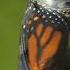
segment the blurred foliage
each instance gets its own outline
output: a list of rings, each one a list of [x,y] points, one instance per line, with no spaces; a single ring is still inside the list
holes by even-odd
[[[19,48],[18,44],[19,46],[19,37],[20,31],[21,23],[24,13],[27,3],[27,0],[0,0],[0,70],[18,70],[18,62]]]

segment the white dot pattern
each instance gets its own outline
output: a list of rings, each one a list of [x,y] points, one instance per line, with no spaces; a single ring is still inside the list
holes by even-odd
[[[66,26],[67,26],[67,22],[66,24],[64,20],[61,16],[61,15],[58,14],[58,12],[53,10],[49,8],[45,8],[41,6],[38,6],[38,8],[34,7],[32,8],[33,12],[37,13],[39,13],[37,14],[41,16],[44,23],[47,24],[48,22],[52,22],[50,23],[56,26],[59,26],[60,28],[61,25]],[[34,16],[34,21],[36,21],[40,18],[37,16],[35,18]],[[31,5],[28,9],[30,10],[31,9]],[[32,26],[31,31],[35,29],[33,28]],[[55,27],[57,28],[59,27]],[[24,27],[25,27],[25,26],[24,25]],[[28,31],[27,30],[27,32],[28,32]]]

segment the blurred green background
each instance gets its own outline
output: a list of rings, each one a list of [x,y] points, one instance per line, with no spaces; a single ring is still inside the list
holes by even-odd
[[[19,39],[20,33],[21,23],[24,13],[27,3],[27,0],[0,0],[0,70],[18,70],[18,62],[19,48]]]

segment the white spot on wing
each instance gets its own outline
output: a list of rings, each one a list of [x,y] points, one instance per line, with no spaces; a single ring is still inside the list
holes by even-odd
[[[40,18],[36,16],[34,19],[34,21],[38,20]]]

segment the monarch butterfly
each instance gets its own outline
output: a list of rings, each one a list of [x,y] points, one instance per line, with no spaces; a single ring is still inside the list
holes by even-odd
[[[66,47],[68,43],[68,26],[64,19],[63,18],[58,12],[53,10],[54,9],[46,8],[46,9],[40,5],[39,5],[36,3],[31,3],[28,8],[26,12],[25,23],[23,26],[21,40],[21,48],[22,50],[21,55],[21,59],[22,69],[20,70],[63,70],[64,63],[65,53]]]

